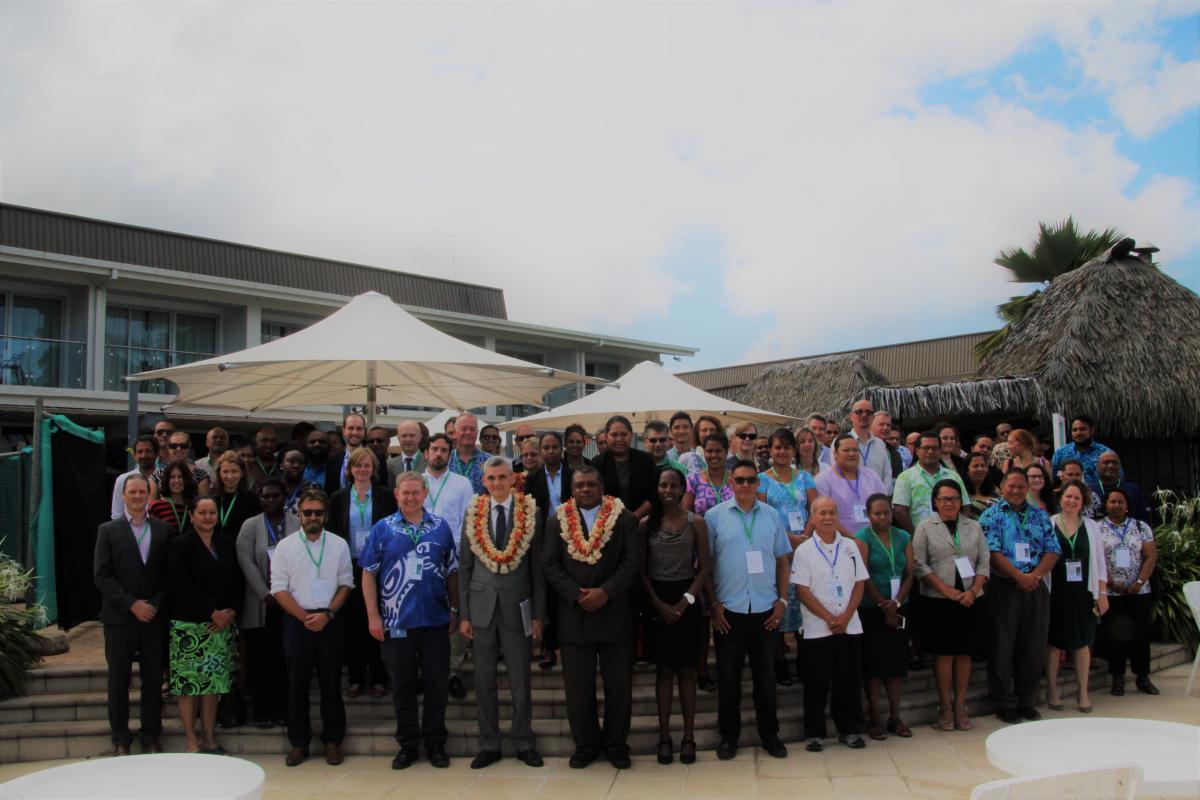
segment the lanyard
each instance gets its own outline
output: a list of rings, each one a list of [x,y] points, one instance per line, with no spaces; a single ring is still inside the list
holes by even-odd
[[[148,517],[142,520],[143,521],[140,527],[140,533],[138,528],[135,528],[131,518],[128,523],[135,535],[137,545],[140,549],[148,531]]]
[[[182,518],[180,516],[173,499],[167,498],[169,504],[176,524],[179,532],[183,532],[187,525],[189,513],[187,510],[185,505]]]
[[[709,485],[713,487],[716,499],[719,504],[722,500],[723,492],[727,485],[729,477],[729,471],[726,470],[721,483],[720,486],[715,486],[712,481],[711,473],[711,469],[706,469],[705,472]]]
[[[819,540],[816,544],[816,548],[823,559],[829,564],[831,571],[831,575],[836,576],[836,566],[840,553],[840,547],[841,539],[839,538],[835,546],[834,556],[831,562],[821,546]]]
[[[852,490],[856,500],[860,499],[859,484],[861,477],[861,470],[856,473],[856,479],[852,485],[839,468],[834,468],[837,473],[846,483]]]
[[[936,484],[938,478],[943,470],[939,462],[938,471],[932,476],[930,476],[927,470],[922,466],[920,469],[920,474],[923,481],[932,493],[933,488]]]
[[[794,471],[788,482],[784,482],[779,476],[776,468],[772,466],[769,472],[784,489],[791,498],[793,502],[793,506],[799,506],[798,491],[794,484],[798,473]]]
[[[437,493],[432,494],[430,501],[430,510],[435,511],[442,492],[443,491],[448,480],[448,473],[443,473],[441,483],[436,492]]]
[[[371,497],[371,491],[368,489],[366,498],[362,501],[359,500],[355,487],[350,488],[351,497],[358,511],[360,519],[360,525],[366,526],[368,517],[367,510]]]
[[[1128,517],[1119,530],[1113,525],[1106,516],[1104,523],[1107,528],[1120,538],[1120,546],[1125,548],[1125,540],[1130,530],[1133,526],[1134,520]]]
[[[737,509],[741,517],[742,526],[748,542],[753,543],[753,531],[757,516],[758,509],[757,504],[749,518],[749,524],[747,524],[747,514],[739,508]]]
[[[319,557],[314,560],[307,537],[305,535],[304,543],[305,551],[317,570],[318,575],[325,554],[326,534],[322,530],[321,539],[321,548]]]
[[[279,533],[276,531],[269,518],[264,514],[263,518],[268,532],[269,546],[275,546],[278,542],[280,538]]]
[[[884,547],[882,541],[873,528],[870,528],[873,537],[886,554],[891,565],[891,577],[899,577],[896,568],[896,560],[894,544],[894,535],[889,540],[890,547]],[[957,545],[957,532],[955,535]]]
[[[1063,538],[1068,542],[1071,558],[1074,559],[1075,555],[1076,540],[1079,532],[1083,527],[1082,519],[1074,532],[1069,536],[1065,533],[1065,528],[1062,528],[1063,534]]]
[[[238,498],[235,493],[232,500],[226,508],[220,512],[220,522],[223,531],[235,505]]]
[[[867,447],[865,452],[862,451],[861,444],[859,444],[860,452],[862,456],[862,462],[864,466],[867,464],[874,440],[869,438]]]
[[[1022,533],[1026,527],[1028,515],[1030,511],[1028,504],[1023,514],[1018,514],[1010,505],[1009,511],[1018,524],[1018,534]]]
[[[278,460],[274,466],[269,470],[265,467],[259,457],[255,456],[255,460],[260,469],[267,477],[272,477],[279,465]]]
[[[304,485],[304,481],[302,479],[291,493],[285,503],[285,508],[294,508],[297,497]]]
[[[423,521],[415,526],[402,521],[401,526],[402,530],[407,534],[415,548],[418,544],[424,532],[422,528]]]

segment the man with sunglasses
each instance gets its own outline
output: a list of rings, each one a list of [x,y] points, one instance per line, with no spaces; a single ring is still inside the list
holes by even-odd
[[[183,463],[189,467],[197,487],[197,496],[202,496],[210,494],[210,486],[209,473],[204,469],[194,464],[189,458],[191,445],[189,433],[181,431],[174,431],[169,435],[167,446],[168,460],[162,467],[155,471],[151,478],[152,488],[152,499],[156,500],[164,494],[163,479],[167,468],[177,463]]]
[[[515,428],[513,437],[514,463],[513,469],[514,473],[520,473],[527,470],[522,462],[521,455],[527,442],[537,438],[536,432],[533,426],[527,423],[522,423]]]
[[[860,452],[860,466],[870,470],[880,477],[885,488],[885,493],[890,494],[894,485],[894,476],[887,444],[871,431],[871,423],[875,413],[873,405],[869,400],[862,399],[852,405],[850,416],[851,428],[850,432],[857,444]]]
[[[747,655],[750,661],[756,721],[762,747],[773,757],[784,758],[788,753],[778,734],[777,701],[774,667],[780,625],[787,604],[791,549],[782,517],[771,507],[757,499],[758,470],[753,461],[739,460],[732,469],[735,498],[710,508],[704,515],[713,563],[710,603],[717,662],[719,699],[718,724],[721,741],[717,751],[718,759],[729,760],[736,755],[741,728],[741,674]]]
[[[659,420],[651,420],[646,423],[644,427],[643,439],[646,451],[654,458],[656,467],[665,466],[670,466],[686,476],[689,472],[681,463],[669,455],[669,446],[671,442],[670,431],[667,424]]]
[[[341,747],[346,728],[346,715],[341,693],[343,621],[337,616],[353,588],[351,553],[346,540],[325,530],[327,496],[318,488],[313,487],[302,491],[298,504],[301,531],[285,536],[278,544],[271,559],[271,593],[285,615],[282,624],[283,649],[286,657],[288,690],[287,715],[287,733],[291,748],[285,759],[286,766],[295,767],[307,759],[312,734],[309,710],[309,688],[315,667],[320,692],[321,734],[327,764],[336,766],[344,761]]]
[[[380,426],[373,426],[368,431],[364,443],[374,454],[376,458],[376,467],[372,483],[387,486],[388,482],[388,470],[387,466],[389,457],[388,451],[391,441],[391,436],[387,428]]]

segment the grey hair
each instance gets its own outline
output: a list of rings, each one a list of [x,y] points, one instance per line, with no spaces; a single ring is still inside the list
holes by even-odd
[[[494,455],[487,459],[483,466],[484,470],[502,467],[512,471],[512,461],[506,457],[498,455]]]

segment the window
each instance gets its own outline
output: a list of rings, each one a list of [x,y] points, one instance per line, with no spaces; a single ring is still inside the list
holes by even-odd
[[[308,326],[295,323],[271,322],[264,320],[261,324],[261,343],[265,343],[277,340],[297,332]]]
[[[121,306],[108,306],[106,316],[105,355],[105,389],[123,391],[127,388],[122,378],[129,374],[185,364],[211,357],[217,354],[217,318],[213,316]],[[177,390],[167,381],[144,381],[139,391],[152,393],[169,394]]]
[[[64,315],[62,299],[5,293],[0,293],[0,384],[70,388],[81,386],[84,352],[83,343],[62,340]]]
[[[613,381],[617,380],[620,374],[620,365],[615,363],[586,361],[585,364],[585,375],[598,378],[609,381]],[[603,387],[590,384],[585,385],[585,394],[591,394]]]
[[[511,405],[497,405],[496,410],[497,415],[503,419],[516,419],[538,413],[541,409],[535,406],[519,404]],[[496,353],[539,365],[544,365],[544,355],[540,353],[513,350],[497,347]]]

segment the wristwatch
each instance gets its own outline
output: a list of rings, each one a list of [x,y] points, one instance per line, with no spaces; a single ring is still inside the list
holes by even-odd
[[[450,610],[452,614],[456,614],[459,612],[459,608],[457,607],[452,606],[448,609]]]
[[[331,608],[325,608],[321,610],[327,615],[328,619],[332,621],[336,618],[336,612]]]
[[[683,597],[689,605],[694,605],[696,601],[696,597],[689,592],[684,592]]]

